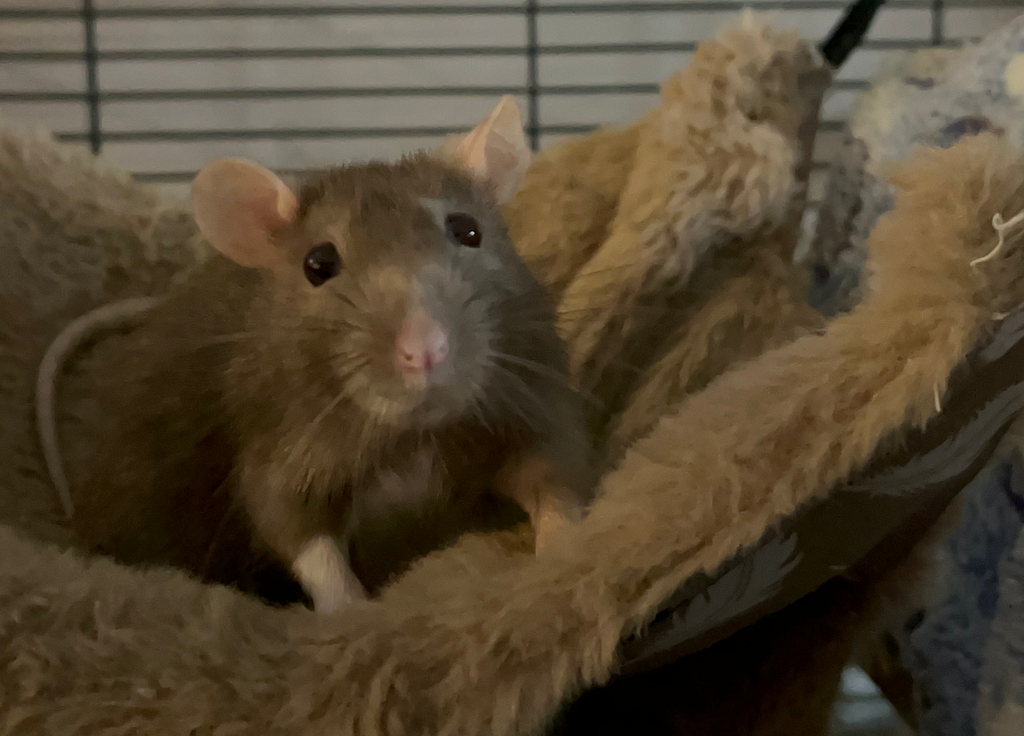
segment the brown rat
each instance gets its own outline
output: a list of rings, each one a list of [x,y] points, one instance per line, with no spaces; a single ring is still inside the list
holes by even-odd
[[[131,563],[180,565],[205,578],[260,592],[261,579],[246,572],[274,562],[291,572],[321,611],[333,611],[365,592],[348,559],[354,550],[373,587],[426,545],[446,542],[455,530],[422,528],[472,516],[474,504],[489,493],[515,501],[531,518],[539,551],[584,508],[593,486],[589,448],[548,296],[514,251],[497,208],[513,194],[530,157],[517,109],[508,97],[450,153],[412,155],[398,162],[345,166],[314,175],[296,195],[272,173],[248,161],[218,160],[199,173],[192,187],[196,222],[219,253],[146,314],[105,377],[104,416],[115,417],[95,440],[99,449],[74,492],[76,528],[90,545]],[[389,534],[399,559],[382,565],[359,550],[388,551]],[[421,536],[420,545],[395,534]]]

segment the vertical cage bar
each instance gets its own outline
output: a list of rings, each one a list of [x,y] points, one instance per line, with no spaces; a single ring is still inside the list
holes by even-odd
[[[945,42],[944,33],[944,0],[932,0],[931,11],[931,37],[930,41],[932,46],[940,46]]]
[[[527,133],[531,148],[535,151],[539,150],[540,138],[539,90],[539,53],[538,30],[538,0],[526,0],[525,6],[526,22],[527,85]]]
[[[89,139],[91,150],[98,155],[102,147],[102,135],[100,113],[100,101],[98,75],[98,53],[96,41],[96,16],[93,0],[83,0],[82,9],[82,16],[84,28],[84,42],[85,46],[84,59],[86,66],[86,99],[88,107],[89,129]]]

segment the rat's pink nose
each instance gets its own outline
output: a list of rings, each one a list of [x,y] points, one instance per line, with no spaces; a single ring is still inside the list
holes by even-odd
[[[396,342],[396,362],[400,369],[409,374],[429,373],[446,358],[449,350],[448,335],[442,326],[429,315],[422,311],[416,311],[408,316],[400,329]]]

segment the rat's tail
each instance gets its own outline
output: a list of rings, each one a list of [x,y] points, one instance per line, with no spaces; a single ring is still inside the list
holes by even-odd
[[[160,300],[155,297],[144,297],[123,300],[99,307],[75,319],[62,330],[48,347],[38,370],[36,385],[36,423],[46,465],[68,520],[73,516],[74,508],[69,485],[61,460],[56,428],[55,400],[56,382],[68,358],[82,343],[100,331],[115,329],[135,323]]]

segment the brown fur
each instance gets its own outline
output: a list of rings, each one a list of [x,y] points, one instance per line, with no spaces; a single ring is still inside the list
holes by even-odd
[[[395,551],[416,555],[449,543],[460,526],[444,518],[449,512],[470,526],[475,498],[489,489],[504,464],[546,465],[544,480],[510,470],[495,490],[520,503],[537,525],[557,510],[582,507],[592,485],[589,455],[549,302],[538,283],[516,256],[496,212],[463,175],[425,155],[390,165],[351,166],[324,173],[302,188],[297,224],[279,235],[275,252],[287,253],[287,267],[268,272],[245,269],[217,255],[149,315],[130,343],[107,355],[100,406],[119,420],[99,426],[94,460],[77,474],[75,526],[89,546],[130,564],[173,564],[211,581],[236,584],[266,596],[264,568],[270,563],[290,566],[310,539],[322,534],[349,542],[362,562],[363,583],[376,588],[410,562]],[[413,405],[394,363],[394,342],[412,283],[417,279],[454,336],[450,360],[458,373]],[[485,236],[479,252],[464,251],[451,244],[419,203],[424,197],[476,216]],[[302,274],[303,255],[324,240],[337,243],[345,267],[337,277],[314,289]],[[416,275],[433,267],[443,275],[439,283]],[[388,538],[404,540],[388,554]]]
[[[528,170],[519,194],[502,209],[517,250],[555,298],[559,298],[582,267],[600,247],[606,237],[629,173],[633,168],[639,133],[646,120],[629,126],[606,128],[539,153]]]
[[[646,371],[637,389],[631,394],[624,410],[614,421],[605,453],[610,457],[616,457],[636,440],[648,433],[666,408],[676,405],[686,397],[701,390],[712,380],[727,369],[821,327],[825,321],[802,298],[804,291],[790,259],[796,240],[796,228],[787,228],[779,232],[762,234],[760,242],[751,245],[749,251],[711,261],[700,274],[700,286],[692,289],[680,303],[679,312],[684,318],[672,333],[662,356]]]
[[[969,349],[989,332],[992,315],[1024,300],[1024,232],[1010,232],[1003,254],[973,269],[968,262],[993,248],[992,214],[1024,209],[1024,159],[988,135],[918,157],[896,174],[903,191],[870,240],[875,283],[885,284],[821,335],[805,337],[719,377],[634,446],[604,484],[604,494],[579,528],[579,535],[548,562],[510,553],[497,539],[467,537],[453,549],[426,559],[385,592],[379,604],[362,604],[338,620],[295,611],[274,613],[227,591],[199,586],[171,572],[142,573],[46,551],[7,536],[1,566],[4,733],[110,734],[221,731],[237,733],[491,733],[501,736],[532,731],[548,721],[564,698],[610,676],[619,637],[643,624],[680,582],[699,570],[709,570],[760,536],[764,528],[863,464],[881,440],[906,424],[920,424],[935,413],[934,393]]]
[[[656,404],[670,405],[683,396],[675,383],[690,384],[689,373],[715,373],[711,362],[697,356],[691,346],[723,337],[731,320],[758,311],[746,298],[730,316],[707,304],[733,275],[749,268],[744,261],[764,259],[762,240],[775,239],[779,256],[795,245],[812,142],[806,130],[813,129],[828,73],[804,41],[792,32],[778,31],[748,19],[717,39],[700,45],[690,65],[663,84],[661,105],[641,125],[635,158],[606,238],[570,284],[559,308],[562,330],[569,346],[571,366],[583,390],[598,399],[590,423],[600,439],[645,375],[649,381],[641,412]],[[769,343],[741,340],[723,349],[722,355],[753,356]],[[796,289],[779,284],[777,266],[769,277],[775,288]],[[643,369],[661,360],[653,378]],[[784,325],[777,331],[790,339],[795,333]],[[629,427],[619,432],[632,437],[640,427]]]

